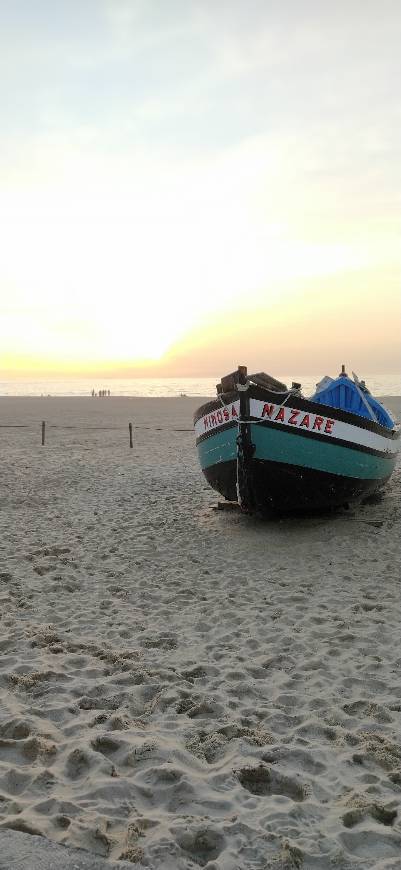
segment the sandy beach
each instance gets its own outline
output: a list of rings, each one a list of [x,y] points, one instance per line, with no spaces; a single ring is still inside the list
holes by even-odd
[[[204,482],[198,465],[191,415],[202,399],[6,398],[0,400],[1,487],[0,492],[0,850],[2,829],[44,837],[56,844],[83,849],[107,863],[161,870],[331,870],[401,869],[401,608],[399,551],[400,461],[382,500],[328,516],[263,521],[216,509],[218,497]],[[389,397],[383,402],[400,418],[401,398]],[[25,857],[12,870],[31,870],[25,838]],[[41,421],[46,420],[46,445],[41,447]],[[133,422],[133,450],[129,446],[128,423]]]

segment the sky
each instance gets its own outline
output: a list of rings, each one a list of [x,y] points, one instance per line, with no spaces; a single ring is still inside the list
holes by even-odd
[[[357,371],[390,373],[399,370],[400,283],[401,7],[398,0],[337,0],[336,4],[312,0],[47,0],[0,0],[0,371],[9,377],[36,374],[168,375],[215,375],[244,364],[269,371],[336,372],[343,360]]]

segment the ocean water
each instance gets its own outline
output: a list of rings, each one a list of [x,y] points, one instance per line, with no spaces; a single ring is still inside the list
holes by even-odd
[[[115,378],[94,380],[86,378],[42,379],[14,379],[0,381],[0,396],[90,396],[93,388],[97,394],[99,390],[110,390],[111,396],[142,397],[176,397],[181,395],[206,397],[215,395],[215,387],[220,378],[216,377],[184,378]],[[401,374],[364,374],[359,376],[364,378],[373,395],[401,395]],[[325,372],[316,375],[278,374],[277,378],[288,385],[294,380],[302,383],[302,392],[307,396],[313,393],[316,384]]]

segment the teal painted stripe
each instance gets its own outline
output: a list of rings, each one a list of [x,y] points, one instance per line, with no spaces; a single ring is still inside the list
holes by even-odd
[[[217,432],[198,444],[198,453],[200,462],[202,469],[207,468],[217,463],[223,462],[236,459],[237,453],[237,447],[236,443],[237,435],[237,424],[231,427],[222,432]]]
[[[340,475],[362,479],[382,479],[390,475],[395,466],[396,455],[381,457],[336,444],[306,438],[293,433],[286,432],[279,428],[270,428],[252,424],[252,441],[255,445],[255,458],[287,463]],[[203,469],[219,463],[235,459],[237,454],[237,425],[222,432],[217,432],[198,444],[198,452],[200,463]]]
[[[252,425],[252,441],[255,445],[255,451],[254,458],[281,462],[314,469],[340,475],[362,479],[377,479],[386,478],[394,468],[396,459],[395,455],[381,457],[336,444],[311,439],[277,429]]]

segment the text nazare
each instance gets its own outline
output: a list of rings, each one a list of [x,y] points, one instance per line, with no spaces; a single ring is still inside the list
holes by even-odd
[[[335,424],[335,420],[316,414],[271,403],[265,403],[257,416],[263,420],[269,420],[275,423],[296,427],[300,429],[323,433],[327,435],[332,435]],[[222,425],[233,421],[237,422],[239,418],[239,410],[235,404],[230,404],[203,417],[204,431],[213,429]]]

